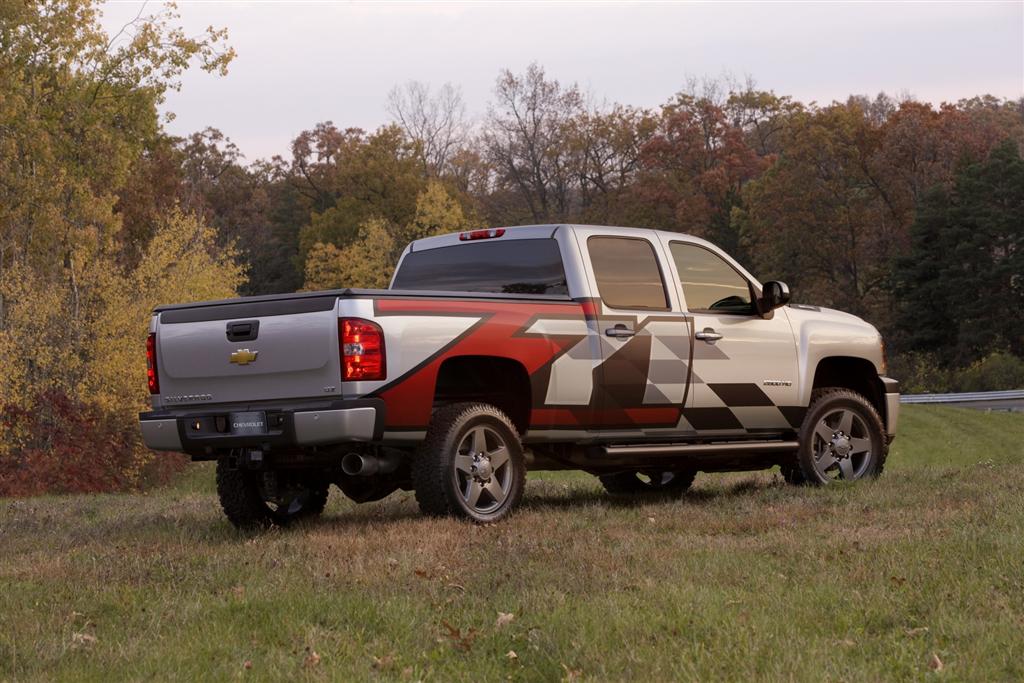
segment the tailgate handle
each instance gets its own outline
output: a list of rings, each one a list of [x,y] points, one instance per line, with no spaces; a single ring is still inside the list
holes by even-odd
[[[254,340],[258,337],[259,323],[258,319],[250,321],[246,321],[228,322],[226,334],[229,341],[236,342]]]

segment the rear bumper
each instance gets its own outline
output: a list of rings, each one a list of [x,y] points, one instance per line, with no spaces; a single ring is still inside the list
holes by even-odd
[[[886,412],[885,419],[886,432],[890,442],[895,436],[899,418],[900,404],[900,400],[899,385],[898,381],[887,377],[880,377],[885,391],[884,395]]]
[[[185,408],[147,412],[139,415],[140,429],[145,445],[153,450],[183,452],[196,456],[212,455],[218,451],[240,448],[260,449],[266,451],[285,448],[378,441],[382,438],[385,412],[384,402],[380,399],[355,399],[302,405],[233,406]],[[240,435],[232,433],[229,416],[233,412],[253,412],[264,412],[266,420],[265,433]]]

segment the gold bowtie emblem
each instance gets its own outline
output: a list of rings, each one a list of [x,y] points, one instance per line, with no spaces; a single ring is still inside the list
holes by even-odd
[[[246,365],[256,361],[259,351],[251,351],[248,349],[240,349],[230,354],[230,362],[239,365]]]

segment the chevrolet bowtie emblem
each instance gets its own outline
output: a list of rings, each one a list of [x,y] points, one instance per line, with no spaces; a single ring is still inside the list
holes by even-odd
[[[230,362],[239,365],[246,365],[256,361],[259,351],[251,351],[248,349],[240,349],[230,354]]]

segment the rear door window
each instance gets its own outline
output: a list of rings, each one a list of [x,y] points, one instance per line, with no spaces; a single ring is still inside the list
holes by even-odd
[[[645,239],[610,237],[591,237],[587,242],[591,263],[601,298],[608,307],[620,309],[644,309],[667,310],[668,305],[666,293],[658,261],[651,243]]]
[[[391,288],[399,290],[424,290],[524,294],[568,295],[568,288],[560,251],[556,240],[546,238],[484,241],[410,252],[404,257]]]

